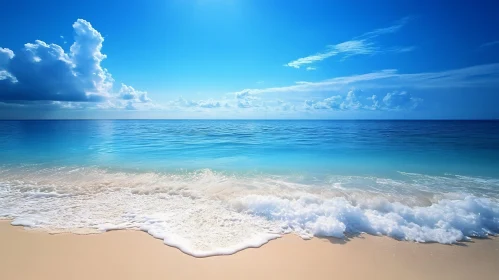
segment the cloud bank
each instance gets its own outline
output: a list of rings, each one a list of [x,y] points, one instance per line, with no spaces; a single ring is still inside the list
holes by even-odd
[[[33,43],[26,43],[22,49],[15,53],[11,50],[6,48],[0,48],[0,102],[17,103],[53,101],[57,104],[63,104],[67,107],[79,107],[60,102],[103,102],[112,101],[115,107],[124,107],[136,103],[150,102],[146,92],[138,91],[131,87],[123,84],[118,94],[113,93],[113,85],[114,81],[111,75],[100,63],[107,57],[101,51],[104,38],[87,20],[79,19],[73,24],[74,34],[74,42],[71,46],[68,53],[60,46],[56,44],[49,44],[38,39]],[[121,103],[120,100],[127,100]]]
[[[305,110],[333,110],[337,111],[360,110],[381,110],[388,111],[411,110],[417,107],[422,101],[422,99],[414,97],[410,94],[404,91],[399,92],[399,91],[388,92],[385,96],[379,97],[376,95],[368,95],[361,91],[350,90],[345,96],[340,95],[336,95],[320,100],[305,100]]]
[[[231,106],[227,103],[222,101],[216,101],[211,99],[205,100],[189,100],[182,98],[184,97],[180,97],[175,100],[171,101],[168,103],[169,107],[178,108],[204,109],[227,108]]]
[[[334,110],[338,111],[357,110],[384,110],[388,111],[409,110],[416,108],[422,101],[422,99],[414,97],[410,94],[404,91],[400,92],[398,91],[388,92],[385,96],[379,97],[376,95],[368,95],[361,91],[350,90],[345,96],[340,95],[336,95],[320,100],[306,100],[304,106],[306,110]]]

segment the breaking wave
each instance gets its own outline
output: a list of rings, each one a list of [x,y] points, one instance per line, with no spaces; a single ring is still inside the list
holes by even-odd
[[[141,230],[188,254],[199,257],[234,253],[247,247],[258,247],[270,240],[288,233],[296,234],[306,239],[316,236],[343,238],[347,234],[364,233],[389,236],[397,239],[421,242],[455,243],[473,237],[483,237],[499,233],[499,181],[495,179],[467,177],[454,175],[432,176],[402,172],[399,179],[351,176],[332,176],[318,180],[301,176],[277,176],[265,174],[231,174],[204,169],[199,171],[168,173],[126,172],[94,168],[42,168],[36,167],[13,168],[0,168],[0,217],[12,220],[12,224],[51,232],[96,233],[120,229]]]

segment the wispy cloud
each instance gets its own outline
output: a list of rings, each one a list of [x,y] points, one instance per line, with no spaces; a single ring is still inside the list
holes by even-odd
[[[310,64],[338,55],[342,55],[344,59],[357,55],[367,55],[386,52],[406,52],[414,50],[414,47],[402,47],[390,48],[383,50],[374,44],[375,43],[371,40],[382,35],[398,32],[410,19],[409,16],[398,21],[393,25],[388,27],[377,29],[366,33],[347,41],[333,45],[327,46],[325,51],[319,52],[315,54],[300,58],[299,58],[284,65],[288,67],[299,68],[303,65]]]
[[[299,81],[294,84],[280,87],[275,87],[255,89],[246,89],[233,93],[237,95],[245,94],[254,95],[269,93],[317,92],[333,91],[342,89],[346,86],[361,85],[366,88],[398,88],[402,87],[409,88],[447,88],[476,87],[499,86],[499,63],[494,63],[437,72],[407,73],[400,73],[394,69],[388,69],[364,74],[338,77],[333,78],[316,82]]]
[[[392,25],[388,27],[376,29],[372,31],[365,33],[360,36],[355,38],[355,39],[364,38],[373,38],[377,37],[381,35],[393,33],[397,32],[405,26],[409,21],[413,19],[413,18],[408,16],[401,19],[397,21]]]
[[[327,46],[326,51],[318,53],[312,55],[297,59],[284,65],[289,67],[298,68],[305,64],[311,64],[315,62],[323,60],[337,55],[342,54],[346,57],[350,57],[356,55],[366,54],[370,54],[376,51],[372,43],[368,42],[365,40],[352,40],[333,45]]]
[[[414,51],[417,48],[414,46],[410,46],[408,47],[395,47],[389,48],[388,47],[387,52],[402,53]]]
[[[497,41],[493,41],[485,43],[480,46],[481,50],[483,48],[485,48],[491,47],[499,45],[499,40],[495,40]]]
[[[319,91],[334,90],[338,88],[338,86],[343,86],[358,82],[383,79],[393,77],[397,75],[397,70],[389,69],[365,74],[348,76],[341,77],[337,77],[321,81],[315,82],[299,81],[292,85],[285,86],[279,87],[275,87],[256,89],[246,89],[233,93],[236,95],[240,95],[244,93],[255,95],[257,94],[274,93],[307,92],[317,90]]]
[[[312,71],[316,70],[316,67],[309,66],[305,69],[308,71]]]
[[[65,45],[66,43],[67,45],[67,42],[64,36],[62,35],[60,35],[60,37]]]

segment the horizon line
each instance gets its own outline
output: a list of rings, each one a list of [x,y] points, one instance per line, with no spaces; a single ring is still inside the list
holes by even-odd
[[[489,118],[485,119],[477,118],[455,118],[457,119],[449,118],[421,119],[362,119],[364,118],[356,119],[355,118],[349,119],[298,119],[300,118],[292,119],[281,119],[273,118],[265,119],[261,118],[239,119],[220,119],[198,118],[77,118],[73,119],[69,118],[63,118],[59,119],[0,119],[0,121],[87,121],[110,120],[130,121],[145,120],[170,121],[239,121],[499,121],[499,118]]]

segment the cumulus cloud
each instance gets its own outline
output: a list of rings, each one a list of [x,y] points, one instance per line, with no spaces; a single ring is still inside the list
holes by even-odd
[[[260,98],[248,91],[240,91],[242,92],[238,92],[235,94],[237,102],[237,107],[242,108],[247,108],[258,107],[262,104],[259,103]]]
[[[343,99],[340,95],[336,95],[325,99],[317,101],[318,100],[305,100],[305,107],[306,109],[325,110],[339,110],[343,101]]]
[[[209,99],[205,100],[198,100],[186,99],[182,97],[176,99],[167,103],[169,108],[189,108],[194,110],[207,109],[233,109],[237,108],[241,109],[256,108],[264,107],[265,105],[263,101],[259,97],[254,94],[247,92],[242,91],[232,95],[231,98],[218,100]],[[290,106],[279,102],[279,107],[290,107]]]
[[[11,79],[0,84],[0,99],[5,100],[31,101],[38,100],[69,101],[99,101],[106,98],[112,85],[112,79],[105,69],[101,68],[100,63],[105,57],[100,51],[102,46],[103,38],[88,22],[80,19],[73,25],[75,32],[75,40],[68,54],[59,46],[55,44],[48,44],[40,40],[25,44],[24,48],[14,56],[13,51],[9,54],[10,60],[6,63],[4,54],[2,64],[10,75],[15,77],[15,81]]]
[[[77,76],[84,77],[83,79],[84,85],[87,90],[98,92],[107,92],[111,89],[113,80],[107,70],[101,67],[100,62],[107,57],[101,53],[102,45],[104,39],[99,32],[92,27],[90,23],[79,18],[73,25],[75,33],[75,41],[70,49],[70,53],[74,67],[75,72]]]
[[[124,107],[126,110],[136,110],[136,108],[133,103],[134,102],[129,101],[125,104],[127,105]]]
[[[1,48],[0,46],[0,84],[9,82],[12,83],[16,83],[17,81],[13,75],[9,72],[7,71],[7,67],[11,59],[15,56],[13,51],[7,48]],[[5,82],[1,81],[5,80]]]
[[[14,56],[14,52],[11,50],[7,48],[4,48],[0,47],[0,70],[4,70],[5,68],[9,62]]]
[[[12,83],[16,83],[17,81],[17,79],[8,72],[5,70],[0,70],[0,90],[1,88],[2,83],[3,83],[7,84],[8,82]],[[5,82],[1,82],[4,80],[5,80]]]
[[[398,53],[412,51],[415,47],[399,47],[385,48],[383,49],[376,45],[373,39],[383,35],[398,32],[410,19],[410,17],[405,17],[395,23],[391,26],[374,30],[363,34],[350,40],[336,44],[327,46],[325,51],[324,51],[294,60],[284,65],[293,68],[299,68],[304,65],[314,63],[335,56],[342,55],[342,60],[352,56],[361,55],[369,55],[377,53],[394,52]],[[316,70],[312,69],[306,68],[306,70]]]
[[[416,107],[422,100],[418,98],[416,98],[412,96],[408,93],[404,91],[400,92],[394,91],[388,93],[384,96],[382,100],[385,107],[397,110],[404,109],[412,109]]]
[[[290,103],[279,99],[277,101],[277,106],[273,109],[276,109],[282,111],[296,111],[296,107]]]
[[[204,111],[211,109],[231,110],[237,112],[241,112],[241,110],[246,110],[255,109],[260,110],[295,111],[297,107],[288,101],[284,101],[280,99],[262,99],[258,96],[252,93],[242,91],[230,95],[230,97],[217,100],[212,99],[202,100],[197,100],[187,99],[180,97],[167,103],[167,108],[177,108],[190,109],[193,111]]]
[[[110,73],[100,63],[107,57],[101,51],[104,38],[89,22],[79,18],[73,25],[74,33],[74,41],[68,52],[56,44],[49,44],[40,40],[30,43],[26,43],[23,48],[15,53],[11,49],[0,48],[0,102],[7,102],[12,103],[53,101],[60,102],[105,102],[118,97],[112,91],[114,81]],[[133,103],[150,101],[145,92],[138,91],[131,87],[123,84],[119,93],[119,97]],[[58,105],[67,103],[53,103]],[[64,105],[68,108],[73,106]],[[77,106],[73,107],[87,107],[85,106]]]
[[[119,92],[119,97],[124,100],[127,100],[137,102],[148,102],[152,101],[148,98],[147,92],[135,90],[132,86],[128,86],[124,84],[122,84],[120,89]]]
[[[180,108],[209,109],[227,107],[227,103],[223,104],[222,102],[213,100],[212,99],[206,100],[188,100],[181,97],[171,102],[170,101],[169,105],[175,107]]]
[[[344,96],[340,95],[336,95],[320,100],[306,100],[303,107],[307,110],[339,110],[343,111],[352,110],[410,110],[416,108],[422,101],[422,99],[414,97],[408,93],[404,91],[401,92],[395,91],[387,93],[385,96],[380,98],[376,95],[367,96],[367,94],[362,91],[351,90]]]

